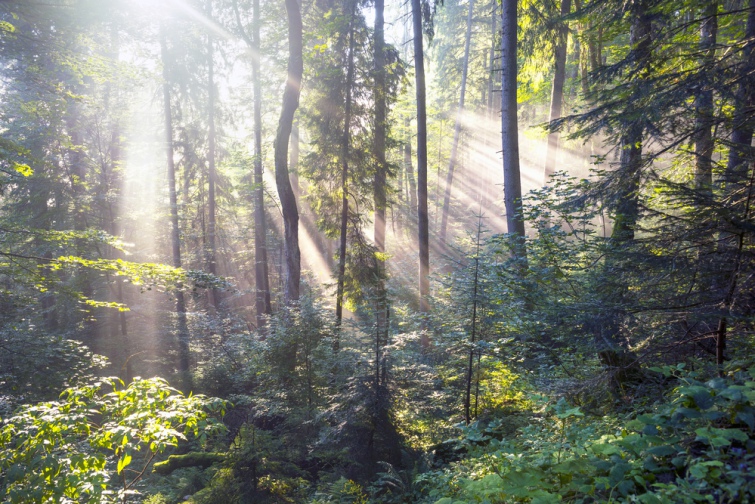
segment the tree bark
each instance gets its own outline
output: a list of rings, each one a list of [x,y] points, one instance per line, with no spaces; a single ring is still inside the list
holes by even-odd
[[[173,266],[177,268],[182,268],[180,244],[175,166],[174,161],[173,130],[171,106],[169,59],[167,44],[167,37],[164,25],[162,25],[160,40],[163,69],[163,92],[167,171],[169,194],[172,254]],[[179,354],[178,371],[182,376],[182,380],[186,389],[190,388],[190,379],[188,375],[190,358],[189,339],[184,295],[180,284],[175,290],[176,302],[176,311],[178,322],[178,332]]]
[[[303,58],[302,49],[303,43],[301,11],[297,0],[285,0],[288,21],[289,55],[287,69],[287,78],[283,94],[282,109],[274,146],[275,172],[276,184],[281,204],[284,223],[284,241],[286,268],[286,276],[284,292],[284,302],[288,305],[298,304],[300,290],[300,277],[301,273],[298,228],[299,217],[295,195],[290,182],[287,157],[294,116],[299,104],[300,89],[303,73]]]
[[[521,184],[519,156],[517,109],[517,4],[516,0],[503,0],[502,5],[502,131],[504,186],[504,198],[507,220],[507,229],[513,240],[513,254],[520,262],[520,268],[523,272],[527,267],[524,220],[522,215],[521,192]]]
[[[461,125],[463,116],[467,78],[471,38],[474,0],[469,0],[465,41],[464,57],[462,65],[461,86],[458,111],[454,129],[454,135],[446,181],[440,232],[440,242],[443,247],[446,243],[446,238],[452,186],[455,166],[457,161],[458,146],[461,130]]]
[[[430,288],[429,279],[429,231],[427,171],[427,135],[426,112],[426,90],[425,81],[421,0],[411,0],[414,40],[413,38],[417,109],[417,193],[418,201],[417,214],[418,220],[419,276],[419,296],[420,312],[426,315],[429,311],[429,305],[428,300]]]
[[[557,29],[557,42],[555,48],[555,66],[551,97],[549,122],[552,126],[554,121],[561,118],[563,98],[563,91],[566,74],[566,63],[568,32],[568,25],[562,18],[568,15],[571,9],[571,0],[562,0],[560,9],[561,21]],[[544,184],[548,183],[551,176],[555,173],[556,159],[559,143],[559,133],[556,131],[550,131],[548,135],[548,140],[546,152],[546,159],[544,173]]]

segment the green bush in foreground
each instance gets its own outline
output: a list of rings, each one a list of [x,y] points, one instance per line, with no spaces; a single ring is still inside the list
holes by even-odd
[[[127,386],[117,378],[108,378],[90,385],[68,389],[62,393],[61,400],[25,406],[0,425],[0,495],[4,502],[16,503],[49,502],[64,503],[126,501],[127,497],[136,493],[136,485],[146,473],[152,462],[169,448],[191,435],[202,443],[212,434],[224,427],[209,415],[214,413],[221,414],[225,406],[223,401],[199,396],[185,396],[160,378],[137,379]]]

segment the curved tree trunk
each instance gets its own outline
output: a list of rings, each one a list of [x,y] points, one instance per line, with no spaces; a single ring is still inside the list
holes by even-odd
[[[300,87],[303,73],[302,36],[302,20],[298,0],[285,0],[288,21],[289,37],[289,55],[287,69],[288,73],[283,95],[283,104],[274,146],[275,174],[277,189],[281,203],[284,223],[284,239],[286,270],[286,277],[284,291],[284,300],[287,305],[297,304],[299,299],[301,266],[298,236],[298,224],[299,218],[295,195],[289,178],[288,161],[288,149],[295,112],[299,104]]]

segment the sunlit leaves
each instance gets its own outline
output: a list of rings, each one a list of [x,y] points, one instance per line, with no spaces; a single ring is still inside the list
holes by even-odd
[[[9,502],[80,501],[91,499],[96,502],[113,500],[116,481],[122,481],[122,492],[130,490],[156,456],[189,436],[196,438],[217,434],[224,427],[216,420],[225,410],[225,402],[200,396],[185,396],[171,387],[162,379],[136,380],[127,387],[118,379],[108,378],[90,385],[68,389],[61,394],[60,400],[22,407],[15,415],[6,421],[0,430],[0,469],[9,476],[0,486],[0,490]],[[115,472],[123,478],[113,479],[111,461],[115,461]],[[138,463],[139,471],[129,472],[129,467]]]

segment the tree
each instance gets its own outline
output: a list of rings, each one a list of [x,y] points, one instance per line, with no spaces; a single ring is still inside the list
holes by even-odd
[[[502,132],[504,185],[504,195],[508,232],[514,241],[513,253],[520,261],[520,268],[526,271],[526,255],[524,219],[522,215],[521,198],[522,198],[519,159],[517,100],[517,4],[516,0],[503,0],[502,19]]]
[[[357,5],[356,0],[352,0],[353,4],[350,8],[351,12],[347,14],[348,18],[347,38],[348,42],[346,62],[347,70],[344,90],[345,94],[343,129],[341,144],[341,192],[342,198],[339,247],[339,256],[337,286],[336,313],[336,323],[341,324],[344,296],[344,291],[347,245],[347,237],[349,214],[349,190],[349,166],[352,120],[352,91],[354,84],[354,53],[355,45],[354,40],[355,20]]]
[[[417,214],[418,222],[417,226],[418,236],[419,262],[419,290],[420,312],[426,315],[429,311],[428,297],[430,293],[429,272],[430,272],[428,196],[427,163],[427,122],[423,38],[423,6],[421,0],[412,0],[413,40],[417,115],[417,197],[418,201]]]
[[[562,20],[556,31],[556,43],[554,49],[554,73],[551,98],[549,122],[553,122],[561,118],[561,114],[563,99],[563,92],[566,75],[566,56],[568,36],[568,24]],[[546,152],[546,158],[544,174],[544,181],[546,184],[555,171],[556,155],[558,150],[559,134],[556,130],[548,133],[548,140]],[[560,13],[562,18],[568,15],[571,9],[571,0],[561,0],[561,9]]]
[[[163,107],[166,147],[167,172],[169,196],[171,231],[172,259],[174,268],[181,268],[181,244],[179,231],[178,208],[173,143],[173,129],[170,85],[171,85],[169,65],[171,60],[168,50],[167,33],[164,25],[161,25],[160,41],[161,55],[163,66]],[[184,387],[190,388],[192,384],[188,375],[190,367],[190,358],[189,337],[186,316],[186,305],[183,292],[180,288],[175,291],[176,302],[175,307],[178,324],[179,355],[178,370],[183,375]]]
[[[260,9],[259,0],[254,0],[253,4],[252,37],[250,38],[243,26],[237,0],[233,0],[233,6],[237,26],[242,37],[252,52],[252,73],[254,100],[254,128],[253,197],[255,268],[255,304],[257,320],[257,326],[261,329],[265,324],[265,318],[272,314],[268,267],[268,259],[266,239],[267,229],[264,207],[264,188],[262,162],[262,90],[260,68],[260,52],[261,48],[260,23]]]
[[[640,188],[640,180],[643,163],[642,155],[643,135],[645,127],[645,118],[638,114],[629,113],[624,125],[620,148],[620,171],[624,180],[620,185],[614,220],[613,237],[620,241],[633,240],[639,217],[638,192]],[[631,20],[630,38],[632,70],[639,76],[639,80],[629,100],[636,101],[643,99],[644,90],[642,81],[649,79],[652,35],[651,17],[647,2],[643,0],[632,4],[629,9]]]
[[[284,299],[287,305],[293,305],[298,302],[299,296],[301,267],[298,234],[298,211],[295,196],[290,181],[288,167],[288,149],[295,112],[299,104],[300,88],[303,74],[302,31],[301,11],[297,0],[285,0],[288,19],[288,37],[289,53],[287,69],[287,77],[283,94],[283,103],[274,146],[275,156],[275,171],[276,185],[281,203],[284,222],[284,236],[286,267],[286,279],[284,293]]]
[[[387,192],[387,182],[388,168],[386,160],[387,113],[386,64],[384,24],[384,0],[376,0],[374,7],[375,11],[374,32],[375,75],[374,80],[375,113],[374,138],[375,173],[374,178],[374,241],[377,254],[381,255],[378,259],[379,269],[378,273],[380,277],[385,275],[385,251]],[[385,283],[379,277],[376,295],[376,340],[375,344],[376,358],[376,387],[381,348],[387,341],[387,305]]]
[[[209,274],[217,275],[216,227],[216,158],[215,99],[216,92],[215,88],[213,51],[214,51],[212,34],[208,31],[207,38],[207,58],[208,72],[207,77],[208,111],[207,115],[208,127],[208,151],[207,155],[208,171],[208,198],[207,267]],[[210,296],[210,303],[214,309],[218,308],[219,298],[219,292],[213,289],[209,292]],[[212,0],[207,2],[207,15],[211,20],[212,14]]]
[[[712,186],[712,157],[715,144],[712,134],[712,129],[714,125],[714,104],[713,89],[708,82],[702,82],[703,89],[698,92],[695,103],[696,113],[695,156],[695,187],[702,191],[710,191]],[[700,23],[700,39],[699,44],[701,53],[700,66],[712,72],[715,61],[715,51],[718,23],[718,1],[711,0],[700,10],[705,19]]]

